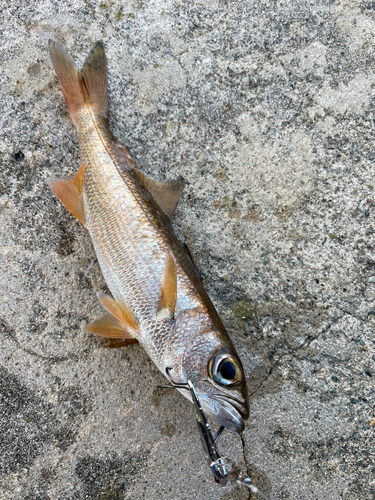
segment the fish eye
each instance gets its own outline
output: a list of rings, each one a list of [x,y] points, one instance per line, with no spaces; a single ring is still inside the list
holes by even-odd
[[[242,381],[243,376],[241,368],[238,361],[231,355],[226,353],[222,353],[217,355],[212,361],[209,371],[212,378],[217,382],[222,385],[235,385]]]

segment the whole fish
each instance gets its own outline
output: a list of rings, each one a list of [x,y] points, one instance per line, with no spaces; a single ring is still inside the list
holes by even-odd
[[[86,331],[107,338],[107,346],[116,347],[139,342],[162,373],[176,385],[192,383],[206,413],[223,426],[240,433],[249,414],[246,384],[242,364],[226,331],[204,288],[198,272],[187,247],[182,246],[176,237],[170,222],[183,189],[183,182],[179,180],[163,184],[149,178],[134,167],[134,162],[128,150],[115,139],[109,128],[106,62],[103,44],[99,41],[91,51],[81,72],[67,53],[54,42],[50,40],[50,53],[70,115],[78,134],[82,165],[74,177],[67,179],[53,179],[49,181],[50,188],[62,203],[89,231],[101,269],[113,297],[99,293],[97,297],[107,312],[104,316],[85,327]],[[179,389],[182,394],[191,400],[190,391]]]

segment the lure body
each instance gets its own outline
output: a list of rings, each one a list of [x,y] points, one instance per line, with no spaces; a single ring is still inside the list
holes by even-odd
[[[81,73],[66,52],[53,42],[50,42],[50,52],[72,119],[78,134],[82,166],[73,179],[50,180],[50,187],[63,204],[85,225],[91,237],[100,266],[112,297],[99,294],[99,300],[109,313],[86,327],[87,331],[108,338],[108,346],[120,346],[138,341],[164,375],[170,375],[175,382],[183,383],[192,380],[206,412],[227,428],[240,432],[249,413],[246,386],[241,363],[222,323],[204,288],[188,250],[176,238],[170,220],[182,191],[182,181],[163,184],[153,181],[137,170],[129,153],[111,134],[108,123],[107,82],[104,50],[101,43],[96,44],[89,56]],[[190,400],[190,391],[181,391]]]

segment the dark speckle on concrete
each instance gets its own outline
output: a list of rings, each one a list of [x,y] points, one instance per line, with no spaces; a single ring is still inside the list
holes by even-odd
[[[86,456],[78,460],[75,471],[83,485],[81,494],[77,498],[99,500],[108,500],[123,499],[125,491],[130,483],[136,481],[139,476],[146,470],[148,458],[146,454],[125,452],[122,459],[112,454],[105,459],[100,459]]]
[[[18,162],[22,161],[24,158],[24,153],[23,155],[22,151],[19,151],[14,154],[14,159]]]
[[[160,431],[163,436],[172,437],[176,432],[176,427],[172,424],[168,422],[166,422],[162,427],[160,430]]]
[[[0,471],[5,472],[14,472],[30,466],[36,458],[44,452],[47,446],[56,446],[65,452],[75,441],[82,416],[87,414],[90,409],[90,403],[80,389],[76,387],[68,387],[61,389],[58,394],[59,405],[54,405],[48,402],[34,391],[30,390],[20,383],[17,377],[2,368],[0,372],[0,389],[1,393],[0,406],[0,444],[2,451],[0,458]]]

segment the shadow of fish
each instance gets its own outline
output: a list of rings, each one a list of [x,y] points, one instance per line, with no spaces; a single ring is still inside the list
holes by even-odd
[[[103,275],[113,296],[98,294],[99,300],[106,311],[105,315],[85,327],[86,331],[107,338],[107,347],[117,347],[139,342],[162,373],[180,384],[193,383],[205,412],[223,426],[240,433],[249,414],[246,385],[242,365],[226,331],[204,288],[188,249],[179,243],[169,222],[183,190],[183,180],[162,184],[151,179],[135,168],[130,153],[113,136],[109,128],[106,65],[103,43],[98,42],[89,55],[81,72],[67,53],[54,42],[50,40],[50,53],[70,115],[78,134],[82,164],[75,176],[69,179],[54,179],[49,181],[50,188],[60,201],[89,230]],[[191,397],[189,391],[181,391],[190,401]]]

